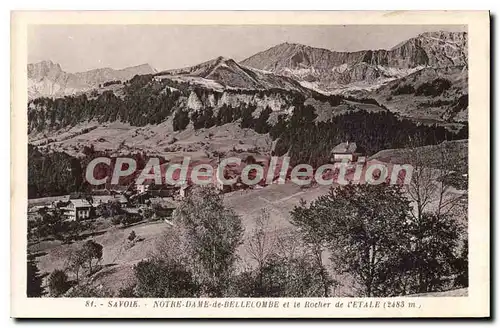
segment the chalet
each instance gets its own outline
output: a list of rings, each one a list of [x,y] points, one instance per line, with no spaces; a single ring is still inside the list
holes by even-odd
[[[154,205],[162,207],[167,208],[175,209],[177,207],[176,203],[172,197],[152,197],[154,198],[150,198],[147,202],[151,205]]]
[[[124,207],[128,206],[128,201],[126,196],[121,194],[120,195],[116,195],[114,196],[116,201],[122,206],[120,207]]]
[[[64,209],[64,214],[69,221],[77,221],[90,218],[91,208],[91,204],[87,200],[83,199],[70,199],[69,203]]]
[[[148,202],[150,205],[155,207],[155,216],[165,217],[170,216],[172,215],[173,211],[177,208],[177,204],[172,197],[156,197],[148,199]]]
[[[136,184],[136,191],[139,193],[143,193],[147,192],[150,188],[152,184],[153,183],[146,183],[146,182],[142,184]]]
[[[91,198],[93,207],[97,207],[100,205],[115,201],[114,200],[114,196],[110,195],[93,195]]]
[[[112,203],[116,202],[116,203],[120,204],[121,207],[125,207],[128,205],[128,201],[125,195],[119,194],[115,195],[95,195],[91,197],[92,205],[93,207],[97,207],[100,205],[112,202]]]
[[[151,184],[147,191],[148,194],[154,197],[173,197],[178,191],[178,187],[174,185],[166,184],[168,185],[163,185]]]
[[[348,142],[341,143],[332,149],[331,154],[330,161],[333,162],[341,162],[345,160],[352,162],[357,160],[358,155],[356,152],[357,147],[356,143],[347,141]]]

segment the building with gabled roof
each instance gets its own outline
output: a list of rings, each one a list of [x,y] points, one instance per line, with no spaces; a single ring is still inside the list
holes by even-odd
[[[128,201],[126,196],[122,194],[117,194],[115,195],[94,195],[91,197],[92,201],[92,205],[93,207],[97,207],[100,205],[112,202],[116,202],[120,204],[121,207],[125,207],[128,205]]]
[[[356,152],[357,146],[355,142],[351,142],[347,141],[339,144],[332,149],[331,154],[330,160],[333,162],[341,162],[345,160],[350,161],[352,161],[351,162],[356,160],[358,155]]]
[[[91,215],[91,210],[92,206],[87,200],[83,199],[69,199],[69,203],[66,207],[62,208],[66,217],[70,221],[77,221],[87,219],[89,219]]]

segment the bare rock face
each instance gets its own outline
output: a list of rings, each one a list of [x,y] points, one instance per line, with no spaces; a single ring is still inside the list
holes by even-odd
[[[43,61],[36,64],[28,64],[27,68],[28,74],[28,78],[39,79],[43,77],[47,77],[53,79],[57,78],[64,73],[59,64],[56,64],[51,61]]]
[[[33,64],[28,64],[27,70],[28,72],[28,97],[31,99],[42,96],[51,97],[58,97],[68,95],[76,94],[80,92],[84,92],[96,87],[105,82],[118,80],[123,81],[128,80],[136,75],[152,74],[156,72],[151,66],[147,64],[116,70],[110,68],[106,68],[91,70],[86,72],[70,73],[63,71],[60,65],[48,60]]]
[[[441,31],[424,33],[416,37],[403,42],[388,50],[368,50],[353,52],[338,52],[296,44],[286,43],[281,44],[243,60],[240,64],[306,81],[335,84],[347,84],[359,81],[371,81],[383,78],[397,77],[406,70],[410,75],[416,68],[431,67],[466,66],[468,61],[467,42],[467,32],[446,32]]]

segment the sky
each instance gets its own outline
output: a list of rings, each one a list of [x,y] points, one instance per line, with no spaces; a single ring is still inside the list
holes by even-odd
[[[28,62],[33,63],[46,60],[61,64],[62,69],[68,72],[79,72],[97,68],[108,67],[118,69],[147,63],[157,70],[179,68],[194,65],[221,56],[232,58],[238,61],[283,42],[296,43],[337,51],[354,51],[370,49],[388,49],[405,40],[427,31],[467,31],[465,26],[400,25],[396,26],[370,25],[330,25],[326,26],[302,25],[214,25],[207,26],[196,25],[30,25],[28,32]]]

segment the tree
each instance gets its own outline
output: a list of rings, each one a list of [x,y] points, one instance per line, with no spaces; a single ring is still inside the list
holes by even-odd
[[[135,275],[137,282],[135,289],[136,293],[139,297],[197,297],[199,288],[191,273],[187,269],[181,262],[173,260],[165,260],[157,258],[145,260],[138,263],[134,268]]]
[[[241,218],[230,209],[224,207],[222,196],[212,186],[205,186],[194,189],[191,195],[185,199],[175,211],[173,221],[181,228],[188,259],[194,275],[202,287],[202,294],[215,297],[224,296],[228,289],[227,283],[235,271],[236,251],[242,240],[243,229],[241,223]]]
[[[102,258],[103,252],[103,245],[99,244],[92,240],[88,240],[90,241],[85,242],[83,246],[82,247],[82,253],[88,265],[89,270],[89,274],[90,276],[93,272],[92,268],[93,260],[96,260],[97,264]]]
[[[249,255],[250,259],[256,262],[259,272],[263,267],[269,257],[273,254],[275,250],[276,242],[270,230],[269,223],[269,214],[266,210],[262,210],[259,215],[255,219],[255,227],[247,243],[246,251]]]
[[[297,205],[291,212],[291,222],[300,229],[303,240],[308,247],[312,255],[313,260],[320,274],[323,285],[324,297],[329,297],[329,289],[333,282],[328,273],[323,261],[323,254],[328,246],[328,239],[324,238],[324,234],[322,230],[322,226],[324,223],[322,218],[318,216],[306,206],[306,201],[301,200],[298,207]]]
[[[189,113],[180,109],[175,112],[173,119],[173,125],[174,131],[184,130],[186,128],[190,121],[189,117]]]
[[[414,210],[412,213],[413,218],[418,220],[425,212],[431,211],[437,215],[448,215],[452,213],[454,209],[460,205],[465,196],[461,194],[456,194],[451,192],[451,186],[447,183],[449,174],[454,171],[462,172],[466,172],[467,164],[467,158],[456,157],[459,150],[455,149],[449,144],[443,143],[431,149],[424,147],[417,147],[423,143],[422,138],[415,137],[411,141],[411,145],[405,157],[408,162],[413,166],[413,170],[411,182],[406,186],[406,190],[413,204]]]
[[[66,293],[66,297],[75,298],[109,298],[114,296],[110,291],[102,286],[103,285],[97,286],[93,286],[90,284],[81,284],[73,287]]]
[[[63,221],[63,229],[65,232],[65,237],[68,242],[72,240],[77,238],[80,233],[85,229],[84,225],[80,222],[76,221],[67,222],[69,221]],[[90,226],[94,226],[91,223]]]
[[[41,297],[43,294],[42,279],[39,273],[39,270],[36,263],[33,255],[29,254],[27,262],[27,297]]]
[[[66,292],[69,286],[68,283],[68,278],[65,272],[61,270],[60,270],[55,269],[50,275],[48,280],[48,284],[51,295],[56,297],[61,295],[65,292]]]
[[[267,122],[272,111],[271,108],[267,107],[261,111],[259,116],[258,118],[254,120],[254,128],[257,133],[268,133],[270,128],[268,123]]]
[[[276,241],[269,230],[269,214],[266,210],[262,210],[262,212],[256,217],[255,221],[256,225],[247,243],[246,251],[249,255],[250,259],[256,263],[257,281],[259,286],[254,286],[257,288],[262,288],[263,282],[264,269],[268,259],[273,255],[275,251]]]
[[[468,238],[466,238],[463,243],[459,256],[454,264],[454,268],[456,273],[456,277],[454,283],[454,287],[468,287],[469,284],[468,279],[468,246],[469,248],[468,242]]]
[[[466,202],[466,194],[454,193],[448,182],[449,172],[461,172],[466,171],[466,164],[460,159],[457,164],[457,149],[453,149],[450,144],[443,143],[431,149],[413,146],[408,152],[407,159],[413,166],[413,173],[411,182],[406,187],[407,193],[413,205],[410,218],[410,229],[413,239],[407,255],[407,266],[413,268],[413,281],[408,282],[409,293],[421,293],[445,289],[449,282],[457,259],[454,252],[458,246],[463,228],[453,216]],[[413,144],[419,144],[419,140],[413,140]]]
[[[85,252],[83,248],[80,248],[73,251],[72,252],[69,257],[67,265],[68,268],[75,273],[76,278],[76,282],[78,285],[79,281],[79,275],[80,271],[83,267],[87,260]]]
[[[236,277],[235,282],[238,297],[322,297],[324,294],[324,283],[314,261],[312,254],[300,243],[300,239],[294,234],[285,235],[282,232],[276,239],[272,249],[257,268],[244,271]]]
[[[136,237],[135,231],[131,231],[130,235],[129,233],[128,239],[129,241],[133,241]]]
[[[407,255],[409,259],[407,269],[410,271],[408,276],[413,277],[412,285],[408,286],[406,292],[409,293],[422,293],[446,289],[451,283],[451,278],[454,273],[454,264],[456,260],[454,252],[458,245],[461,229],[456,220],[446,215],[436,215],[425,213],[417,220],[411,220],[408,229],[411,236],[411,244]]]
[[[97,215],[99,216],[103,216],[104,218],[113,217],[119,214],[123,213],[120,203],[117,201],[109,201],[109,202],[101,204],[97,207]]]
[[[339,273],[350,273],[359,283],[359,293],[364,296],[390,296],[394,291],[393,281],[398,272],[388,272],[387,268],[391,267],[400,260],[401,241],[406,239],[405,234],[409,209],[409,203],[397,186],[381,185],[349,185],[341,187],[332,188],[329,194],[320,197],[307,207],[303,204],[294,210],[295,222],[304,234],[306,242],[327,243],[335,269]]]

